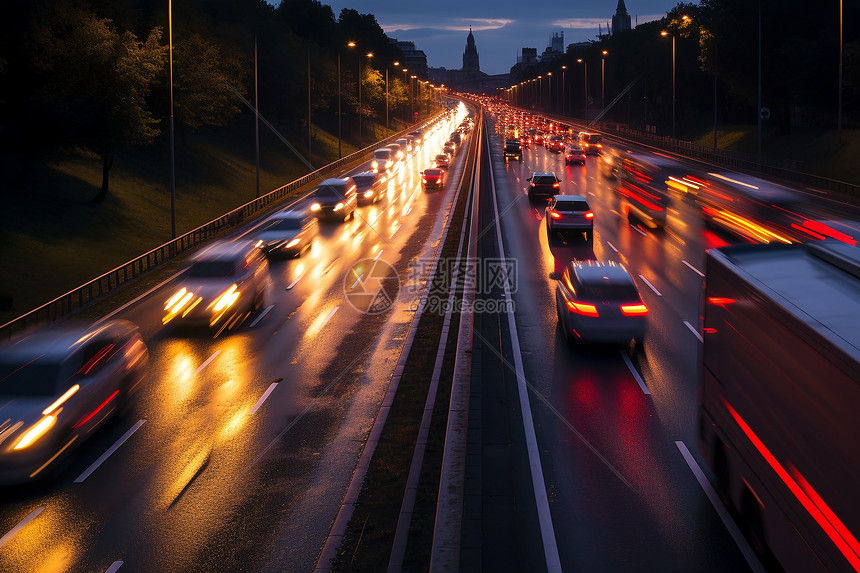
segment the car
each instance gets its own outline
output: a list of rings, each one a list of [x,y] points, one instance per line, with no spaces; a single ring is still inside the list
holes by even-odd
[[[427,187],[442,187],[444,183],[445,173],[441,168],[429,168],[421,172],[423,184]]]
[[[323,181],[313,193],[314,201],[311,206],[311,210],[320,219],[326,219],[345,220],[353,217],[357,206],[357,198],[356,185],[347,178],[331,178]]]
[[[580,138],[579,136],[580,145],[587,155],[600,155],[602,148],[602,135],[586,132],[580,132]]]
[[[396,163],[405,160],[405,149],[401,147],[401,145],[397,143],[393,143],[385,146],[385,148],[392,150],[392,160]]]
[[[61,458],[68,455],[107,421],[129,405],[136,390],[147,374],[149,362],[148,351],[137,326],[128,321],[113,319],[95,325],[66,323],[61,326],[41,327],[14,339],[0,348],[0,409],[3,413],[0,429],[0,483],[7,485],[24,483],[46,476],[59,467]]]
[[[556,286],[556,303],[558,322],[566,342],[584,342],[614,344],[642,343],[646,332],[648,311],[631,276],[623,266],[612,261],[604,262],[593,260],[567,262],[561,275],[552,277],[558,279]]]
[[[263,252],[250,241],[219,241],[194,256],[189,267],[182,273],[175,292],[167,301],[164,308],[165,314],[162,321],[165,325],[173,321],[191,326],[206,326],[220,330],[237,326],[255,310],[259,309],[264,301],[268,276],[268,262]]]
[[[535,173],[528,179],[529,185],[527,190],[528,198],[532,200],[539,198],[550,199],[559,193],[560,185],[560,179],[553,173]]]
[[[510,159],[515,159],[519,161],[523,160],[521,140],[517,139],[510,139],[505,141],[503,151],[503,156],[506,161]]]
[[[584,196],[576,195],[555,195],[548,203],[545,210],[545,218],[548,233],[561,232],[568,232],[583,233],[586,240],[591,240],[593,236],[593,226],[594,214]]]
[[[262,250],[267,256],[282,255],[298,256],[305,250],[311,246],[313,239],[318,233],[318,222],[316,218],[303,211],[287,210],[272,215],[262,224],[257,234],[257,241],[256,246]]]
[[[575,162],[584,165],[586,161],[586,156],[583,150],[580,146],[576,145],[571,145],[566,148],[565,153],[565,159],[566,163],[573,163]]]
[[[371,161],[371,169],[375,172],[388,172],[395,166],[394,152],[388,148],[381,148],[373,151],[373,158]]]
[[[561,153],[565,149],[564,139],[564,135],[554,135],[549,138],[545,140],[545,148],[550,151],[555,152]]]
[[[457,146],[454,142],[448,141],[443,146],[443,150],[451,156],[453,157],[455,153]]]
[[[412,146],[408,138],[401,138],[397,139],[395,143],[400,146],[400,150],[405,154],[412,151]]]
[[[371,171],[366,171],[350,176],[356,186],[357,200],[358,205],[365,205],[375,203],[379,198],[384,190],[381,184],[387,179],[383,174]]]
[[[433,163],[433,167],[447,170],[450,166],[450,162],[448,154],[444,153],[437,155],[434,159]]]
[[[462,141],[461,134],[457,131],[454,132],[449,135],[449,141],[451,141],[459,145]]]

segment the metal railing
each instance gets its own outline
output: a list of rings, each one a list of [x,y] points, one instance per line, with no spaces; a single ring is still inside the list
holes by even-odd
[[[251,217],[262,212],[316,180],[321,180],[348,165],[369,159],[373,151],[432,121],[443,114],[439,114],[412,125],[399,132],[327,165],[255,199],[142,255],[119,266],[84,284],[0,326],[0,339],[8,339],[15,333],[39,323],[54,321],[78,310],[158,267],[167,261],[187,252],[214,238],[226,230],[233,229]]]

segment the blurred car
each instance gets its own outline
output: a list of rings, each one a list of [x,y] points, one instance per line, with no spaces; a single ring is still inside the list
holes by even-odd
[[[450,164],[449,156],[445,153],[437,155],[434,159],[432,166],[436,168],[443,169],[447,170],[449,168]]]
[[[593,226],[594,214],[584,196],[576,195],[556,195],[548,202],[545,212],[545,217],[547,228],[547,232],[551,234],[557,231],[564,232],[570,231],[585,234],[585,238],[590,241],[593,236]]]
[[[604,146],[598,160],[598,166],[601,173],[606,179],[616,179],[623,169],[623,163],[624,153],[620,150],[616,148],[608,146]]]
[[[385,176],[380,173],[371,171],[367,171],[352,175],[351,178],[356,186],[357,200],[357,205],[365,205],[373,203],[377,201],[384,190],[381,184],[385,180]]]
[[[444,183],[445,173],[441,168],[428,168],[421,173],[423,184],[427,187],[442,187]]]
[[[556,291],[556,304],[558,320],[566,341],[625,344],[633,340],[642,343],[646,331],[648,310],[643,302],[633,279],[624,267],[613,262],[602,262],[589,260],[568,262],[557,282]]]
[[[458,145],[462,142],[462,140],[461,135],[459,131],[454,131],[454,132],[450,134],[448,141],[450,141]]]
[[[587,155],[599,155],[602,150],[602,135],[586,132],[581,132],[579,137],[580,145]]]
[[[190,266],[180,278],[179,287],[166,303],[163,323],[167,324],[174,320],[191,325],[223,328],[236,326],[253,311],[261,307],[264,301],[268,271],[268,263],[262,251],[249,242],[231,242],[223,241],[210,246],[194,256]]]
[[[61,458],[68,455],[106,421],[128,404],[134,392],[148,371],[148,351],[136,325],[124,320],[110,320],[96,326],[67,325],[39,329],[5,345],[0,350],[0,412],[4,421],[0,424],[0,484],[22,483],[45,475],[57,467]]]
[[[451,156],[453,157],[456,151],[457,147],[457,146],[454,142],[448,141],[443,146],[443,150]]]
[[[571,145],[566,148],[565,154],[565,159],[566,163],[573,163],[575,162],[584,165],[586,161],[586,156],[582,148],[577,145]]]
[[[535,145],[542,145],[544,142],[544,134],[540,132],[537,132],[534,136],[533,140]]]
[[[395,163],[405,160],[405,149],[402,148],[400,144],[396,143],[392,143],[385,146],[385,148],[392,150],[392,159]]]
[[[397,139],[395,143],[400,146],[400,150],[405,154],[406,154],[412,151],[412,147],[411,143],[408,138],[401,138]]]
[[[549,199],[558,194],[560,187],[560,179],[553,173],[535,173],[528,179],[529,187],[527,190],[528,197],[531,201],[537,198]]]
[[[565,149],[564,139],[563,135],[554,135],[549,138],[545,140],[545,148],[550,151],[555,152],[561,153]]]
[[[313,193],[314,201],[311,206],[311,210],[320,219],[326,219],[345,220],[354,216],[357,205],[357,198],[356,185],[347,178],[331,178],[323,181]]]
[[[621,155],[617,177],[616,193],[620,196],[620,210],[625,217],[634,216],[651,228],[665,227],[667,223],[667,213],[671,198],[668,184],[678,175],[683,175],[683,169],[679,164],[670,158],[654,153],[647,154],[628,151]]]
[[[394,152],[388,148],[382,148],[374,151],[373,154],[373,158],[371,161],[371,169],[375,172],[386,172],[392,169],[395,165]]]
[[[515,139],[511,139],[504,141],[503,156],[506,161],[510,159],[515,159],[521,162],[523,158],[521,140]]]
[[[297,256],[311,246],[313,239],[318,233],[319,224],[316,218],[302,211],[289,210],[277,213],[271,216],[262,224],[258,233],[256,246],[269,256],[279,255],[290,255]]]

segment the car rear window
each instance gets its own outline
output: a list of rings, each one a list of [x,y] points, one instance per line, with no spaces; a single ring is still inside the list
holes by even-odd
[[[214,260],[210,261],[199,261],[192,264],[188,272],[188,276],[192,278],[216,278],[232,276],[235,274],[236,265],[234,261],[228,260]]]
[[[57,386],[60,369],[60,364],[46,361],[42,363],[36,360],[31,362],[22,364],[18,362],[0,362],[0,395],[11,396],[52,396],[58,392]]]
[[[564,212],[569,212],[588,211],[589,209],[588,203],[585,201],[557,201],[555,208],[557,211]]]
[[[534,176],[532,180],[535,184],[553,184],[557,182],[556,178],[553,176],[542,175],[544,176]]]
[[[424,171],[424,175],[427,176],[435,177],[441,175],[442,171],[438,169],[427,169]]]
[[[610,302],[630,302],[640,300],[636,287],[632,284],[605,283],[591,284],[586,283],[581,285],[577,292],[579,298],[595,301]]]

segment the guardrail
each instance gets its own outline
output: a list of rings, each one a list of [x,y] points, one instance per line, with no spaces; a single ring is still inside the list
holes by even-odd
[[[612,135],[681,155],[731,169],[757,175],[765,175],[783,180],[845,195],[855,203],[860,203],[860,185],[853,184],[799,171],[802,165],[800,161],[764,158],[760,162],[756,156],[746,153],[698,145],[689,142],[629,129],[620,123],[599,121],[585,122],[581,119],[543,114],[535,114],[554,121],[570,124],[575,124],[596,132]]]
[[[409,126],[401,131],[312,172],[247,203],[140,256],[119,266],[108,272],[0,326],[0,339],[8,339],[15,333],[39,323],[56,320],[78,310],[168,261],[204,243],[226,230],[239,226],[242,222],[275,204],[317,179],[322,179],[348,165],[371,157],[374,150],[401,137],[420,126],[439,118],[444,111],[431,118]]]

